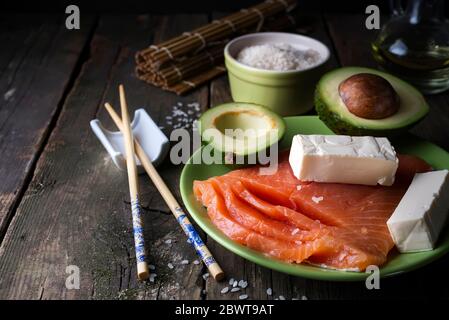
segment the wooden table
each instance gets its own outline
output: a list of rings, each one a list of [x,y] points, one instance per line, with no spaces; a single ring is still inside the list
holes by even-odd
[[[184,235],[147,176],[140,176],[147,239],[150,246],[149,261],[157,266],[156,282],[146,284],[137,282],[126,176],[116,168],[90,129],[89,121],[96,117],[115,130],[102,105],[107,100],[118,108],[118,83],[124,83],[127,88],[129,104],[132,108],[144,107],[169,136],[171,128],[164,122],[177,102],[198,102],[203,109],[231,100],[226,77],[222,77],[182,98],[139,81],[134,74],[134,51],[210,21],[215,15],[202,14],[161,16],[141,15],[82,15],[82,26],[80,31],[69,31],[64,28],[64,17],[52,15],[0,15],[0,242],[0,299],[236,299],[238,294],[219,294],[224,285],[202,277],[206,270],[203,266],[191,263],[196,257]],[[311,299],[422,298],[449,298],[449,256],[417,271],[381,281],[381,290],[366,290],[364,283],[343,283],[314,281],[282,274],[251,263],[228,251],[203,234],[204,239],[229,278],[244,279],[250,283],[246,291],[250,299],[272,299],[282,294],[286,299],[305,296]],[[302,17],[300,31],[324,41],[333,51],[332,65],[351,65],[374,66],[368,44],[376,32],[364,29],[364,16],[311,13]],[[414,129],[414,133],[449,150],[449,93],[428,97],[432,112]],[[158,169],[179,200],[179,178],[182,166],[174,166],[168,160]],[[78,266],[80,271],[80,289],[66,289],[66,268],[70,265]],[[167,263],[188,259],[190,264],[169,269]],[[274,296],[267,296],[266,291],[271,286]],[[170,245],[166,243],[169,238],[174,242]]]

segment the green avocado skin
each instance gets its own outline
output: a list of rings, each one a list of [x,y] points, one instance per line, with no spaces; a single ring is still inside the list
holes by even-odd
[[[259,161],[271,156],[278,156],[276,151],[273,155],[271,148],[278,147],[284,139],[285,129],[285,123],[284,119],[266,107],[250,103],[238,102],[232,102],[216,106],[203,113],[199,120],[199,131],[202,137],[202,146],[210,145],[214,156],[220,157],[222,163],[232,170],[241,169],[256,164],[265,165]],[[266,114],[276,121],[278,131],[277,139],[270,144],[263,146],[260,150],[249,152],[247,149],[243,154],[238,154],[231,152],[226,153],[222,149],[218,148],[204,136],[204,131],[212,126],[212,116],[218,117],[222,114],[230,111],[235,112],[250,110],[254,110],[255,107],[258,112]],[[273,152],[277,150],[279,149],[274,149]]]
[[[406,132],[420,121],[411,124],[400,128],[390,129],[382,129],[378,130],[372,129],[367,129],[360,127],[355,126],[345,121],[341,118],[339,114],[330,110],[323,101],[320,93],[317,86],[317,88],[315,91],[314,100],[315,108],[320,120],[324,122],[328,128],[332,130],[335,134],[357,136],[366,136],[389,137],[394,137],[402,134]]]

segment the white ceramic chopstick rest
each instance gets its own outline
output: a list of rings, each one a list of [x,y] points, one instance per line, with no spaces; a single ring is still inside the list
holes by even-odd
[[[133,120],[131,126],[134,137],[138,139],[143,149],[155,166],[161,163],[166,156],[169,150],[169,140],[143,108],[140,108],[135,111]],[[123,140],[123,134],[119,131],[110,131],[104,128],[99,119],[95,119],[90,122],[91,128],[110,156],[117,167],[122,170],[126,170],[125,152],[125,148]],[[139,173],[143,173],[145,172],[138,158],[136,156],[136,163]]]

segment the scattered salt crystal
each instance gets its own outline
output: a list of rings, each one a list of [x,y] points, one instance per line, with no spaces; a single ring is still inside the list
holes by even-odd
[[[239,298],[240,300],[244,300],[248,298],[248,295],[246,294],[242,294],[244,295],[240,295]]]
[[[5,101],[8,101],[14,94],[16,90],[17,89],[13,88],[4,93],[4,97],[3,95]]]
[[[233,287],[231,290],[231,292],[237,292],[241,290],[241,288],[237,287]]]
[[[298,191],[302,189],[302,186],[301,185],[297,185],[296,189],[298,190]]]
[[[279,298],[279,300],[285,300],[285,297],[282,295],[280,295]]]
[[[156,269],[155,265],[150,264],[149,267],[150,270],[155,270]]]
[[[209,278],[209,273],[206,273],[202,275],[203,279],[206,280]]]
[[[167,264],[168,268],[173,269],[174,267],[175,266],[171,263],[169,263]]]
[[[182,265],[186,265],[189,264],[189,261],[187,260],[183,260],[179,263]]]
[[[200,117],[200,104],[197,102],[188,103],[178,102],[172,107],[171,114],[165,117],[167,125],[171,125],[173,129],[183,128],[187,129],[191,127],[191,123],[195,121]]]
[[[171,244],[172,242],[172,240],[170,239],[168,239],[164,241],[166,245],[167,244]]]
[[[238,283],[237,279],[236,281],[235,279],[232,286],[235,287],[237,287]]]
[[[313,196],[312,199],[312,201],[318,204],[320,202],[325,198],[322,196],[317,197]]]
[[[190,244],[192,244],[192,241],[189,237],[186,242]]]
[[[240,280],[238,284],[242,289],[246,288],[248,286],[248,282],[243,280]]]
[[[230,284],[228,285],[233,285],[234,281],[234,278],[231,278],[228,283]]]
[[[301,300],[308,300],[308,299],[304,294],[301,298]]]
[[[196,265],[200,264],[199,260],[195,260],[194,259],[193,264]]]
[[[224,294],[228,292],[229,291],[229,287],[225,287],[221,290],[221,294]]]
[[[157,274],[153,273],[150,273],[149,280],[150,282],[154,282],[156,277],[157,277]]]
[[[271,296],[273,292],[272,289],[273,288],[268,288],[266,291],[267,295]]]
[[[298,227],[297,229],[296,227],[291,233],[291,235],[294,235],[298,233],[299,231]]]

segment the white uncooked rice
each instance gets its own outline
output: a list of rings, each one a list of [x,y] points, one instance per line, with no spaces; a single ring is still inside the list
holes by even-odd
[[[281,71],[298,70],[302,70],[314,66],[321,60],[321,56],[317,51],[312,49],[300,50],[286,43],[277,43],[273,44],[268,44],[256,45],[243,48],[239,53],[237,57],[237,60],[242,63],[249,66],[260,69]]]

